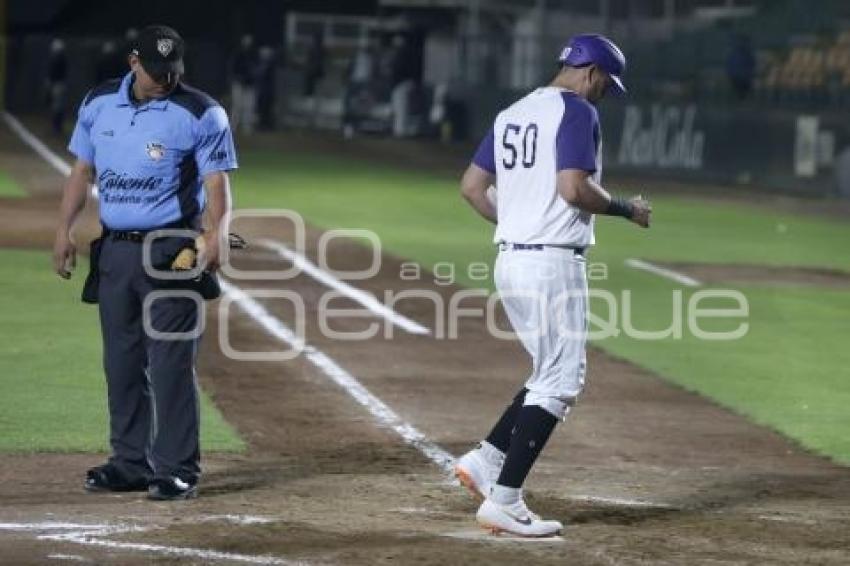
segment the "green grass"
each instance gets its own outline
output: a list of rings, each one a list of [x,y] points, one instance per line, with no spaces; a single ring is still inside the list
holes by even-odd
[[[622,335],[596,343],[607,351],[641,365],[690,390],[702,393],[761,424],[772,427],[815,451],[850,464],[850,439],[846,433],[850,426],[850,384],[846,378],[846,369],[850,363],[850,349],[846,348],[850,317],[850,292],[804,287],[761,287],[748,285],[733,287],[745,295],[750,314],[746,319],[707,320],[699,327],[717,332],[735,330],[742,321],[749,324],[749,331],[742,339],[731,341],[707,341],[696,338],[686,325],[681,339],[642,341]],[[617,293],[624,288],[632,289],[634,327],[643,330],[661,330],[669,327],[672,319],[672,293],[678,286],[655,276],[612,265],[610,280],[593,285]],[[730,308],[731,301],[706,301],[704,307]],[[601,302],[595,301],[593,311],[601,316],[608,312]],[[683,291],[685,305],[694,291]]]
[[[80,302],[79,293],[87,266],[84,260],[70,282],[62,281],[52,273],[49,255],[44,252],[0,249],[0,278],[2,282],[0,340],[0,452],[60,451],[64,452],[103,451],[108,450],[108,436],[106,394],[101,362],[102,351],[97,308]],[[243,443],[206,396],[202,395],[202,445],[205,450],[240,450]]]
[[[26,194],[22,187],[15,181],[4,171],[0,171],[0,197],[21,197],[26,195]]]
[[[599,347],[632,361],[688,389],[699,392],[740,413],[796,439],[806,447],[844,463],[850,463],[850,381],[844,378],[850,365],[850,350],[844,343],[850,332],[850,292],[793,286],[773,287],[751,285],[735,287],[745,295],[750,310],[749,331],[741,340],[709,342],[695,338],[686,328],[682,339],[643,341],[624,335],[595,342]],[[439,261],[457,264],[460,284],[482,286],[469,278],[463,268],[471,262],[490,261],[494,256],[491,228],[460,200],[456,179],[417,173],[324,156],[251,152],[242,155],[242,168],[233,180],[237,206],[296,209],[312,224],[323,227],[368,228],[378,232],[387,251],[430,267]],[[660,329],[670,325],[672,292],[678,287],[670,281],[625,267],[624,260],[629,257],[658,260],[812,266],[850,270],[850,257],[845,248],[850,239],[850,226],[818,218],[775,213],[751,205],[713,204],[670,196],[654,198],[654,227],[647,232],[618,219],[600,218],[597,224],[597,244],[590,261],[607,264],[610,277],[591,286],[618,294],[628,288],[634,297],[634,327],[641,329]],[[706,326],[715,330],[732,330],[739,322],[719,320]],[[602,313],[601,304],[594,302],[593,313]],[[686,301],[693,291],[684,291]]]

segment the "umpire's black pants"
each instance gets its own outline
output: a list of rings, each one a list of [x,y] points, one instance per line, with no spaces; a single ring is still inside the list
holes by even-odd
[[[156,281],[146,274],[142,262],[142,243],[114,239],[107,236],[100,255],[99,307],[104,349],[104,364],[108,387],[110,426],[111,461],[128,479],[177,476],[187,481],[197,481],[200,472],[199,423],[199,401],[195,370],[198,339],[178,340],[153,338],[146,333],[143,323],[143,303],[146,295],[157,289]],[[160,332],[180,333],[191,332],[198,322],[197,304],[189,298],[168,297],[156,299],[149,307],[151,327]]]

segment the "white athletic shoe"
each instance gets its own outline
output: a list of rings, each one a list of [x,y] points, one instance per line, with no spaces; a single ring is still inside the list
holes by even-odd
[[[480,501],[484,500],[489,495],[491,487],[496,484],[504,459],[504,455],[499,455],[498,461],[488,461],[480,448],[475,448],[465,454],[457,460],[454,470],[455,475],[461,484],[465,487]]]
[[[523,537],[550,537],[561,533],[563,526],[559,521],[551,520],[544,520],[529,511],[521,497],[517,502],[509,505],[501,505],[489,499],[485,499],[478,511],[476,517],[479,524],[483,527],[490,530],[493,534],[504,532]]]

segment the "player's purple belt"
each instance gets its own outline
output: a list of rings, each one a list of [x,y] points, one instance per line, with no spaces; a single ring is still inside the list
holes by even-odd
[[[551,248],[566,249],[574,251],[575,254],[583,256],[585,254],[586,248],[566,245],[542,244],[526,244],[502,242],[498,244],[500,250],[503,251],[511,250],[518,251],[524,250],[543,251],[546,247]]]

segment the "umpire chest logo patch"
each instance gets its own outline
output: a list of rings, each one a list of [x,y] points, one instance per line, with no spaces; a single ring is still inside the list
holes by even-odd
[[[174,45],[173,40],[169,38],[162,38],[157,40],[157,49],[160,54],[164,57],[168,57],[173,49]]]
[[[146,146],[146,152],[151,159],[155,161],[159,161],[164,157],[166,149],[164,145],[158,142],[149,142]]]

